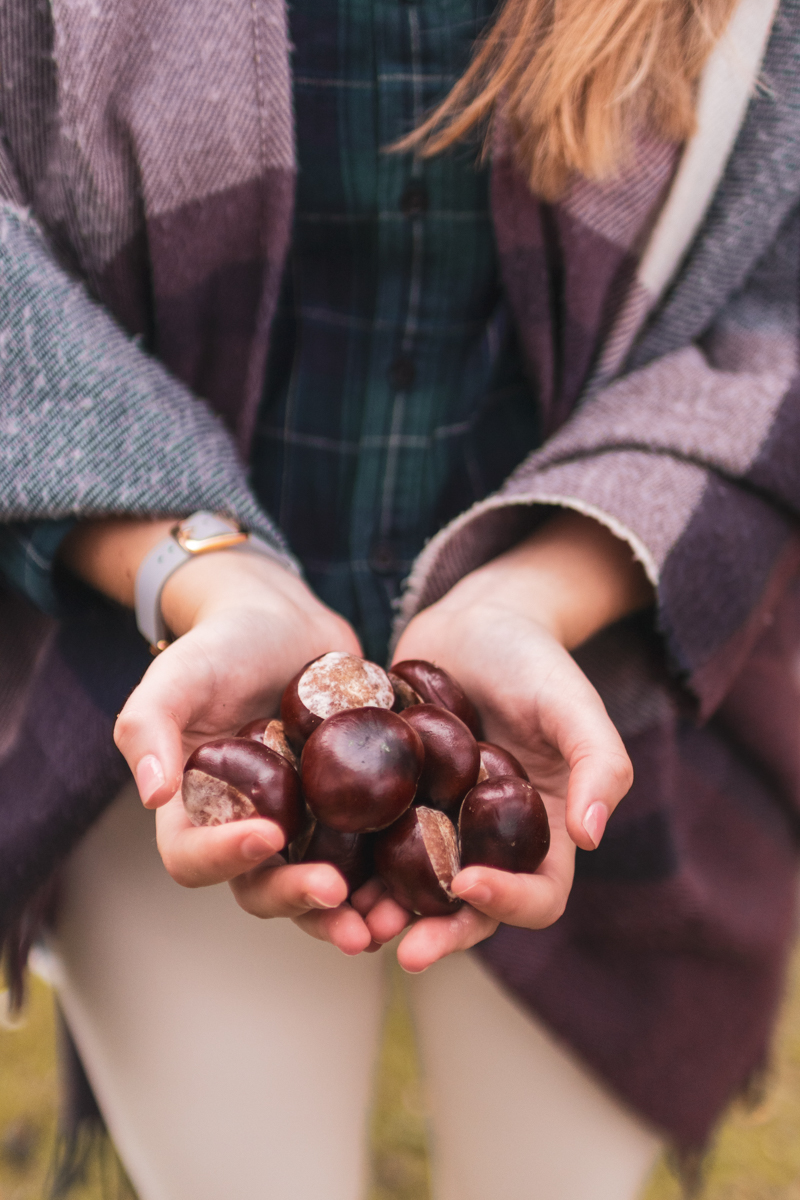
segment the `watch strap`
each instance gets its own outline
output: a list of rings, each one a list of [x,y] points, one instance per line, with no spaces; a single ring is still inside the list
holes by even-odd
[[[164,584],[176,569],[192,556],[180,547],[171,535],[157,544],[141,563],[135,580],[135,603],[136,619],[139,630],[152,647],[162,649],[168,640],[168,631],[161,612],[160,599]]]
[[[277,551],[261,538],[244,533],[234,521],[201,509],[176,525],[174,529],[151,550],[140,565],[135,582],[135,607],[137,626],[154,651],[163,650],[169,644],[170,634],[161,612],[161,595],[166,582],[176,570],[191,558],[207,553],[225,549],[261,553],[277,561],[281,561]]]

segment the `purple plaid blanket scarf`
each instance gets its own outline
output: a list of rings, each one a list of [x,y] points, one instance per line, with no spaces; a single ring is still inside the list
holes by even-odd
[[[687,1154],[702,1146],[725,1105],[764,1066],[793,928],[796,864],[794,832],[800,811],[798,542],[800,419],[797,366],[800,253],[800,2],[784,0],[772,29],[763,74],[701,228],[665,294],[651,297],[636,272],[641,251],[676,167],[674,150],[642,141],[635,162],[614,185],[575,184],[561,203],[548,207],[532,198],[501,143],[494,156],[493,206],[506,290],[551,433],[501,490],[446,527],[423,551],[410,580],[402,620],[529,530],[554,504],[593,514],[629,541],[657,588],[657,612],[621,622],[575,655],[601,693],[633,759],[637,779],[596,854],[579,853],[576,883],[564,918],[541,933],[502,927],[479,953],[512,994],[546,1021],[617,1093]],[[4,520],[82,513],[187,513],[202,505],[232,512],[281,547],[280,536],[252,498],[236,449],[248,446],[290,223],[293,162],[285,17],[280,0],[240,5],[231,0],[110,0],[102,5],[54,0],[52,6],[9,4],[0,16],[5,152],[0,164],[2,290],[32,288],[62,320],[83,322],[89,348],[79,362],[42,366],[33,389],[17,349],[1,342],[0,471]],[[3,591],[0,700],[0,927],[12,972],[24,957],[58,865],[127,777],[110,737],[114,715],[148,662],[129,617],[85,592],[58,625]],[[548,289],[548,257],[556,243],[563,258],[564,292],[557,322]],[[90,477],[77,464],[72,448],[94,446]],[[85,399],[102,385],[113,421]],[[35,305],[30,314],[32,358],[42,333]]]

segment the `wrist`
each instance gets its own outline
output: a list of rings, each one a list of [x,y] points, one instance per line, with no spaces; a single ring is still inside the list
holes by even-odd
[[[595,520],[567,510],[559,514],[518,545],[462,578],[439,603],[446,614],[453,615],[461,608],[479,606],[512,611],[538,623],[568,650],[574,649],[608,625],[652,603],[655,594],[640,563],[636,561],[628,544]]]
[[[437,610],[444,622],[457,622],[463,616],[485,612],[485,619],[490,620],[492,611],[496,614],[503,611],[521,613],[541,626],[558,641],[564,643],[568,635],[558,601],[557,591],[552,586],[548,573],[538,571],[535,566],[503,561],[493,560],[462,578],[429,611]]]
[[[221,550],[190,559],[175,570],[165,583],[161,595],[161,611],[168,628],[176,637],[180,637],[204,619],[227,610],[249,608],[265,609],[272,598],[291,599],[301,608],[311,595],[303,581],[290,569],[263,555]]]
[[[256,552],[216,550],[186,560],[168,577],[161,593],[160,608],[169,629],[177,636],[187,632],[201,617],[224,607],[253,603],[263,608],[268,585],[274,591],[289,592],[298,600],[309,591],[292,570],[267,556]],[[148,555],[173,532],[178,517],[159,519],[108,518],[80,521],[65,539],[59,553],[60,560],[79,578],[118,603],[131,608],[135,606],[137,574]]]
[[[134,604],[135,580],[139,566],[148,553],[165,537],[174,526],[176,518],[153,519],[103,518],[80,521],[66,537],[59,551],[59,559],[77,577],[119,604],[132,608]]]

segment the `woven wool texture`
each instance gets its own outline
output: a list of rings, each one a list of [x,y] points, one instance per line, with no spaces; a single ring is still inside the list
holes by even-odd
[[[554,504],[590,512],[630,542],[658,589],[657,627],[648,613],[598,637],[576,656],[598,687],[635,761],[636,782],[595,855],[579,854],[576,884],[564,919],[543,933],[504,928],[479,951],[504,983],[576,1049],[612,1087],[688,1152],[703,1143],[724,1105],[764,1062],[791,933],[796,869],[793,827],[800,808],[799,699],[793,664],[798,648],[797,333],[800,172],[800,2],[785,0],[777,13],[757,90],[701,227],[662,297],[649,295],[636,269],[676,166],[676,152],[642,140],[628,175],[611,187],[576,184],[562,203],[546,210],[526,191],[500,141],[493,165],[494,222],[506,291],[550,437],[501,488],[437,534],[414,565],[402,620],[532,528]],[[247,447],[260,390],[291,215],[293,169],[285,17],[278,0],[242,5],[221,0],[30,4],[18,0],[0,11],[0,111],[7,151],[0,168],[5,200],[0,227],[0,502],[5,520],[110,512],[185,512],[201,505],[234,513],[280,547],[280,535],[250,493],[237,452]],[[147,665],[143,647],[128,616],[83,593],[57,624],[6,590],[2,602],[0,930],[17,965],[31,928],[32,898],[127,776],[110,736],[115,712]],[[557,313],[551,300],[548,255],[554,238],[560,247],[565,285]]]

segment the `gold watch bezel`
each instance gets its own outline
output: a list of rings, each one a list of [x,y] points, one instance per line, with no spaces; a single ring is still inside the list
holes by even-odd
[[[248,541],[249,534],[240,530],[231,530],[230,532],[214,534],[201,538],[193,537],[190,530],[186,529],[183,523],[179,523],[172,531],[172,535],[180,547],[187,553],[193,556],[234,547]]]

